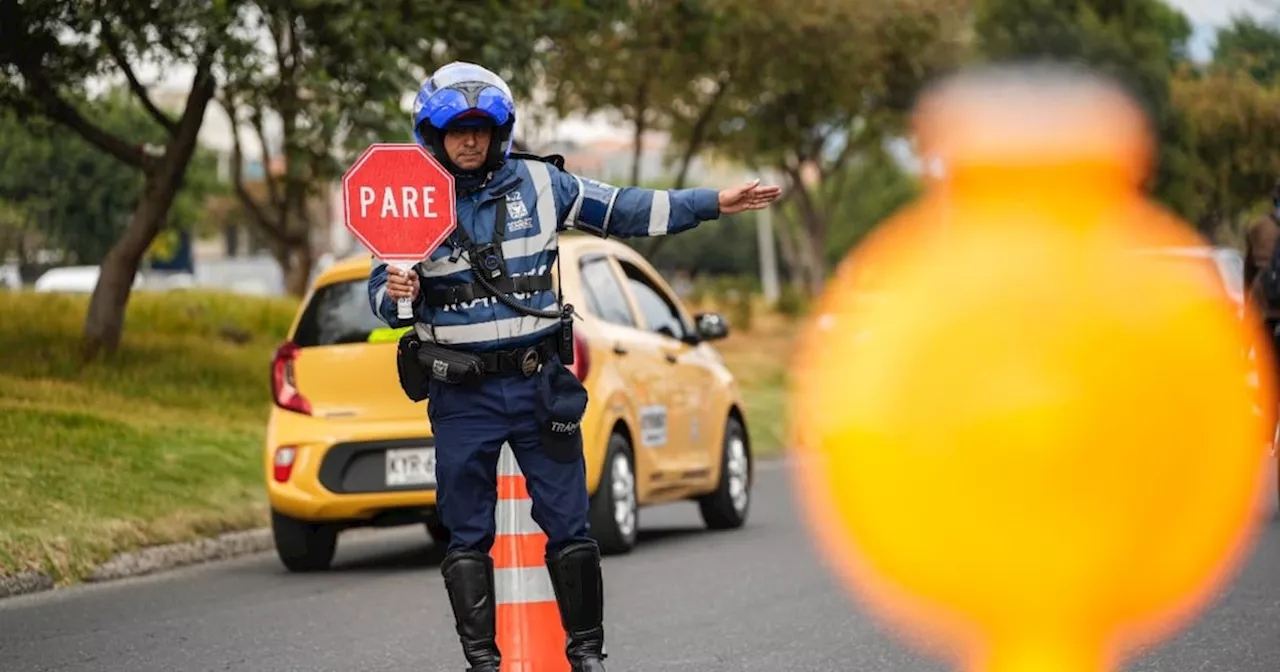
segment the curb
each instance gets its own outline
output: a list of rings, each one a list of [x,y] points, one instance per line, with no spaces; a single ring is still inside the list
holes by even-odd
[[[87,584],[141,576],[192,565],[268,551],[275,547],[269,527],[222,534],[214,537],[185,542],[147,547],[134,552],[118,554],[95,569],[83,582]],[[55,588],[55,582],[46,572],[27,571],[11,575],[0,575],[0,599],[48,591]]]
[[[54,581],[47,573],[39,571],[26,571],[11,575],[0,575],[0,599],[15,596],[46,591],[54,588]]]
[[[192,565],[224,560],[274,550],[274,544],[270,527],[259,528],[222,534],[217,536],[186,542],[146,547],[133,552],[119,554],[97,567],[82,583],[98,583],[120,579],[138,577]],[[41,571],[26,571],[10,575],[0,575],[0,599],[54,590],[55,582],[49,574]],[[787,456],[779,454],[760,458],[759,465],[765,470],[788,468],[793,462]]]
[[[270,530],[266,528],[227,533],[215,537],[173,544],[143,548],[135,552],[120,554],[98,567],[85,581],[91,583],[141,576],[190,565],[231,558],[271,550],[274,546]]]

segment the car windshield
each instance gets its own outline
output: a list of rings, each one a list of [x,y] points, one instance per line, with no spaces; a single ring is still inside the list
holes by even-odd
[[[386,329],[387,325],[372,313],[367,292],[367,280],[360,279],[332,283],[319,287],[313,294],[302,315],[293,338],[294,342],[301,347],[307,347],[366,342],[374,331]]]

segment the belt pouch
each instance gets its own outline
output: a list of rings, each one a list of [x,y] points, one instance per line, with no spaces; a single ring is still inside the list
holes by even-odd
[[[397,349],[396,359],[399,382],[405,394],[411,401],[418,402],[426,400],[429,395],[429,378],[419,356],[419,349],[422,345],[414,330],[410,329],[400,338]]]
[[[442,382],[453,385],[473,384],[479,382],[484,372],[483,360],[477,355],[450,349],[431,343],[422,343],[418,349],[418,357],[427,375]]]

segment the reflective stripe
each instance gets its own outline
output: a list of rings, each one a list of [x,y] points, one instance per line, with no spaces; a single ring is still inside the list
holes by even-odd
[[[545,533],[532,517],[532,499],[500,500],[497,505],[496,520],[497,524],[496,535],[544,535]]]
[[[551,327],[558,324],[558,318],[546,318],[514,317],[472,324],[445,326],[437,325],[433,328],[438,344],[452,344],[475,343],[522,337]],[[538,308],[542,310],[552,310],[558,307],[554,295],[548,304]]]
[[[524,604],[542,602],[555,602],[556,600],[549,573],[545,566],[518,568],[502,568],[494,570],[495,586],[495,600],[497,604]]]
[[[621,190],[615,188],[609,200],[607,209],[605,215],[604,223],[601,230],[602,234],[607,236],[613,210],[620,191]]]
[[[665,235],[668,231],[668,226],[670,215],[670,194],[664,190],[658,190],[653,193],[650,212],[648,230],[649,236],[658,236]]]
[[[526,161],[525,165],[528,171],[536,193],[536,210],[538,221],[538,233],[532,236],[511,241],[512,242],[523,241],[525,245],[523,256],[545,253],[548,249],[557,246],[558,210],[548,165],[540,161]],[[522,315],[514,329],[517,336],[537,332],[555,321],[535,316]],[[553,307],[559,305],[553,302]]]
[[[379,315],[381,312],[381,308],[386,297],[387,289],[386,285],[383,285],[377,292],[375,296],[375,305]]]
[[[535,195],[538,225],[536,233],[529,236],[505,239],[502,248],[503,257],[508,260],[529,256],[557,248],[557,211],[549,168],[542,161],[521,161],[528,171]],[[456,261],[450,261],[447,256],[435,261],[427,260],[419,265],[424,277],[440,277],[470,269],[469,255],[464,251]],[[499,199],[495,207],[505,207],[504,199]]]
[[[573,224],[577,222],[582,205],[585,197],[584,186],[580,177],[576,175],[571,175],[577,184],[578,189],[577,194],[566,218],[566,222]]]

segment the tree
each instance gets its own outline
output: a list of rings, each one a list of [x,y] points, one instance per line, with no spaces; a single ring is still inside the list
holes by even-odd
[[[1190,119],[1194,128],[1194,149],[1201,169],[1195,174],[1203,205],[1199,222],[1202,232],[1212,234],[1232,225],[1261,201],[1267,199],[1280,172],[1280,156],[1273,150],[1280,142],[1280,29],[1248,19],[1237,19],[1219,32],[1212,63],[1201,71],[1188,67],[1182,68],[1172,85],[1172,103]]]
[[[198,132],[217,85],[213,68],[217,54],[228,40],[242,6],[236,1],[168,0],[159,4],[142,0],[90,0],[76,4],[51,0],[0,0],[0,89],[0,106],[15,110],[22,119],[38,115],[68,129],[143,176],[142,194],[124,231],[104,256],[99,280],[92,295],[84,326],[84,358],[118,348],[133,279],[144,255],[165,224],[196,148]],[[139,103],[165,132],[164,143],[155,146],[110,131],[85,111],[85,82],[106,75],[122,77]],[[136,74],[137,65],[148,62],[191,68],[190,89],[181,113],[175,118],[159,109]]]
[[[752,0],[752,10],[769,13],[759,33],[753,32],[749,57],[740,66],[745,75],[736,81],[709,125],[708,143],[716,153],[741,163],[758,173],[770,169],[778,172],[786,183],[788,207],[781,208],[780,248],[808,292],[817,293],[827,277],[826,245],[842,201],[853,191],[835,183],[852,161],[884,151],[885,143],[906,133],[905,122],[917,90],[936,74],[955,65],[963,56],[964,9],[960,3],[943,0],[798,0],[786,3]]]
[[[1159,138],[1159,160],[1150,187],[1155,196],[1187,219],[1195,220],[1201,206],[1194,185],[1195,162],[1191,144],[1191,127],[1182,112],[1170,103],[1169,83],[1175,68],[1186,60],[1186,43],[1192,31],[1186,17],[1161,0],[1128,0],[1119,3],[1108,0],[980,0],[976,6],[975,29],[981,54],[992,60],[1027,60],[1048,59],[1083,63],[1124,83],[1147,109]]]
[[[241,204],[270,243],[285,274],[287,289],[296,296],[306,292],[313,261],[309,238],[314,222],[307,204],[345,170],[350,158],[373,142],[408,139],[409,118],[400,101],[432,69],[452,59],[474,60],[506,76],[517,92],[526,89],[539,35],[553,30],[577,4],[558,0],[506,6],[494,1],[452,0],[414,5],[395,0],[257,0],[248,14],[247,29],[265,38],[252,43],[245,41],[222,53],[228,80],[219,101],[233,121],[233,181]],[[242,125],[252,130],[265,167],[265,197],[256,197],[243,178]],[[279,121],[279,136],[268,134],[267,122]],[[284,172],[278,176],[270,169],[278,163]]]
[[[1226,69],[1246,72],[1256,82],[1265,86],[1273,86],[1280,82],[1280,27],[1273,22],[1265,23],[1251,17],[1236,17],[1228,25],[1217,32],[1212,61],[1215,66]]]
[[[126,229],[142,191],[144,177],[136,171],[120,170],[118,161],[60,125],[36,116],[21,122],[11,110],[0,110],[0,199],[8,203],[13,214],[23,220],[23,230],[39,233],[46,243],[67,253],[68,263],[99,265]],[[125,89],[112,89],[86,106],[86,112],[107,132],[149,143],[161,143],[165,132]],[[182,189],[169,213],[167,227],[172,231],[197,228],[203,216],[201,204],[206,196],[215,191],[213,158],[205,151],[194,159]]]

